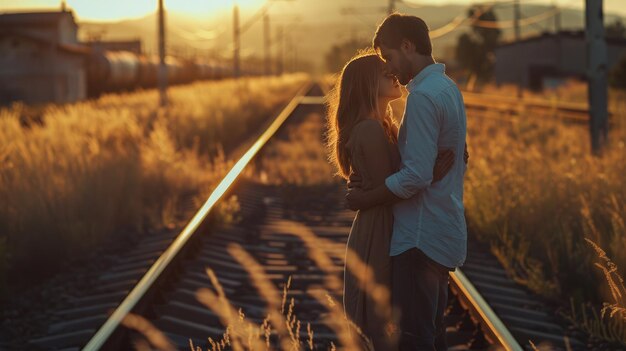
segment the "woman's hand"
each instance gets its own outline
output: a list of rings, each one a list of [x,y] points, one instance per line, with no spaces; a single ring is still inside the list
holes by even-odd
[[[443,151],[439,152],[437,156],[433,171],[433,179],[432,183],[438,182],[445,177],[452,167],[454,163],[454,159],[455,155],[453,151],[448,149]]]

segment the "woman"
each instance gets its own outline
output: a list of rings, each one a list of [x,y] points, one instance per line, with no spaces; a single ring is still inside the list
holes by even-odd
[[[375,53],[361,53],[346,64],[329,98],[328,121],[328,145],[330,158],[338,170],[338,174],[346,180],[356,173],[362,180],[360,185],[366,190],[384,183],[386,177],[397,171],[400,164],[400,157],[397,145],[397,127],[392,117],[390,102],[402,96],[400,84],[394,76],[386,72],[384,63]],[[390,333],[390,312],[391,260],[389,253],[393,221],[391,205],[384,205],[357,212],[350,233],[347,244],[346,267],[344,271],[344,310],[347,317],[359,329],[364,349],[372,347],[376,350],[394,350],[395,346]],[[454,156],[452,152],[446,151],[438,157],[434,171],[434,181],[441,179],[447,172]],[[368,275],[368,269],[357,261],[367,264],[372,275]]]

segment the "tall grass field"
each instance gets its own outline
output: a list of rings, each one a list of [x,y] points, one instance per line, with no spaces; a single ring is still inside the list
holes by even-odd
[[[37,121],[31,120],[32,108],[18,104],[0,111],[0,263],[1,287],[16,286],[29,280],[36,280],[54,272],[67,257],[77,256],[109,241],[140,233],[148,228],[174,226],[182,211],[195,199],[202,200],[225,173],[228,162],[224,154],[235,147],[283,107],[308,78],[304,75],[290,75],[279,78],[255,78],[194,83],[190,85],[173,87],[169,90],[169,106],[163,109],[158,107],[158,93],[153,90],[103,96],[99,99],[62,106],[50,106],[43,108]]]

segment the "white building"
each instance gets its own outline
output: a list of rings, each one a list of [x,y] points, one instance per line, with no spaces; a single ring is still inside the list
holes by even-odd
[[[47,103],[45,102],[64,103],[77,101],[86,98],[86,83],[85,62],[90,49],[79,44],[77,38],[77,26],[71,11],[62,10],[58,12],[0,13],[0,104],[7,104],[13,101],[22,101],[28,104]]]

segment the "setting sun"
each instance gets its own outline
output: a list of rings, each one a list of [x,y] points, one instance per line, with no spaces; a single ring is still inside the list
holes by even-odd
[[[68,7],[74,10],[79,19],[84,19],[102,21],[120,20],[130,18],[141,17],[156,11],[158,4],[158,0],[135,0],[131,1],[119,0],[110,0],[105,2],[86,0],[67,0],[66,2]],[[181,13],[197,15],[209,15],[226,10],[231,7],[235,2],[241,7],[247,7],[252,8],[260,6],[265,2],[261,0],[169,0],[165,0],[165,5],[167,9]],[[35,1],[2,1],[0,7],[0,11],[5,11],[26,10],[48,8],[56,8],[61,6],[61,1],[57,0],[37,0]]]

